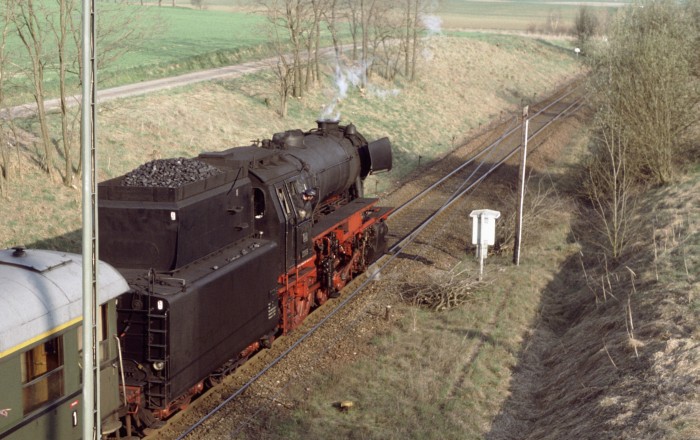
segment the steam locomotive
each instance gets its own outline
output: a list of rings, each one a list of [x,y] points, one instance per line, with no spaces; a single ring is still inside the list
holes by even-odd
[[[392,153],[388,137],[369,143],[352,124],[342,126],[336,121],[319,121],[317,128],[309,131],[289,130],[249,146],[200,154],[196,159],[152,162],[130,174],[100,183],[98,189],[100,258],[118,269],[130,285],[130,291],[119,297],[117,327],[124,357],[126,416],[138,426],[150,426],[170,416],[209,384],[215,384],[262,347],[268,347],[276,336],[288,333],[300,325],[312,308],[326,302],[385,251],[389,208],[377,207],[377,199],[363,197],[363,181],[370,173],[392,169]],[[196,167],[188,182],[172,184],[171,180],[181,178],[186,165]]]
[[[149,162],[125,175],[98,184],[100,253],[98,333],[103,437],[127,435],[155,426],[188,403],[207,386],[217,383],[259,349],[270,346],[274,338],[296,329],[312,309],[326,302],[385,251],[387,228],[385,221],[392,209],[376,206],[378,199],[363,197],[363,181],[370,173],[392,169],[392,153],[388,137],[370,143],[350,124],[342,126],[336,121],[320,121],[314,130],[289,130],[248,146],[201,154],[195,159],[168,159]],[[63,252],[17,249],[0,251],[0,423],[0,439],[80,438],[80,411],[79,354],[81,348],[81,256]]]

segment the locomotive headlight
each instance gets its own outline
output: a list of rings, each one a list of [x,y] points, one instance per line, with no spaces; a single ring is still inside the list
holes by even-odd
[[[163,302],[162,300],[158,300],[157,303],[157,310],[162,311],[164,306]]]
[[[153,363],[152,366],[155,371],[161,371],[163,370],[165,366],[164,362],[160,361],[157,361]]]

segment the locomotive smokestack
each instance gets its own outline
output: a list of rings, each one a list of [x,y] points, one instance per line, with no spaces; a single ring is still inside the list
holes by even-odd
[[[391,143],[389,138],[385,137],[371,142],[359,149],[362,163],[361,178],[365,178],[370,173],[382,171],[388,171],[392,169],[392,156]]]
[[[317,119],[318,130],[325,133],[328,132],[338,130],[339,120],[323,119],[319,119],[318,121]]]

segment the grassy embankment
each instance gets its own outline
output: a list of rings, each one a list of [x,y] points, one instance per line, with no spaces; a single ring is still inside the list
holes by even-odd
[[[578,65],[570,52],[533,39],[505,36],[475,36],[462,38],[435,37],[429,41],[430,56],[420,61],[418,80],[413,83],[386,84],[375,77],[367,90],[351,89],[348,96],[340,105],[342,121],[355,124],[369,139],[389,135],[394,144],[396,170],[368,181],[367,190],[383,192],[417,163],[421,155],[423,162],[440,156],[495,117],[510,118],[523,101],[552,90],[578,70]],[[301,100],[291,102],[289,118],[280,119],[267,101],[276,102],[272,73],[266,72],[229,81],[198,85],[142,97],[106,103],[100,107],[98,123],[99,179],[103,180],[122,174],[151,159],[180,156],[191,157],[201,152],[248,144],[253,139],[268,137],[274,132],[292,128],[312,128],[323,107],[333,100],[337,92],[331,77]],[[26,158],[13,160],[7,191],[9,199],[1,208],[0,245],[31,244],[78,251],[79,236],[73,233],[80,225],[80,191],[63,187],[57,182],[49,182],[34,164],[31,143],[17,154]],[[35,120],[23,121],[26,132],[36,133]]]

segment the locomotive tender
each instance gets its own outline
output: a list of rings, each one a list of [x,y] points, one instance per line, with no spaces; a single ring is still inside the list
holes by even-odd
[[[369,143],[352,124],[342,126],[336,121],[318,121],[318,128],[308,131],[290,130],[249,146],[199,154],[198,158],[151,162],[129,174],[99,184],[100,257],[120,271],[130,285],[130,291],[119,297],[117,329],[123,350],[127,406],[123,410],[127,426],[152,427],[185,405],[207,385],[217,382],[261,347],[269,346],[276,335],[285,334],[298,327],[313,307],[323,304],[386,250],[386,220],[391,209],[376,207],[377,199],[363,197],[363,182],[369,173],[392,169],[391,145],[387,137]],[[182,173],[170,170],[186,166],[197,168],[191,182],[172,182],[182,178]]]

